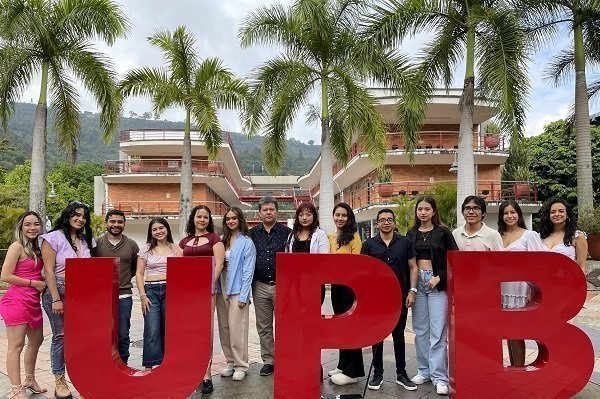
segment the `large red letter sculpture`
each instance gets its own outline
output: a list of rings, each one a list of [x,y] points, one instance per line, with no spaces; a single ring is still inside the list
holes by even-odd
[[[118,270],[115,260],[109,258],[67,259],[66,279],[69,283],[66,291],[65,318],[65,358],[69,375],[76,389],[86,398],[117,399],[142,398],[146,399],[187,398],[199,384],[207,368],[211,349],[211,300],[212,258],[168,258],[169,281],[167,287],[165,354],[163,363],[157,368],[149,372],[143,372],[132,369],[123,364],[119,357],[116,342],[118,327]]]
[[[319,397],[321,348],[358,348],[376,343],[387,337],[396,325],[403,305],[399,282],[391,269],[384,263],[374,258],[360,255],[277,254],[276,335],[274,395],[279,399],[310,399]],[[355,306],[343,315],[325,317],[321,315],[321,287],[324,283],[345,285],[352,288],[356,296]]]
[[[585,333],[567,321],[576,316],[586,299],[586,284],[584,276],[576,263],[561,254],[522,252],[453,252],[449,257],[449,292],[451,300],[450,345],[450,381],[455,398],[504,398],[565,398],[573,396],[585,386],[593,370],[594,356],[592,344]],[[501,307],[500,284],[509,281],[527,281],[537,286],[541,294],[534,300],[534,304],[522,309],[504,311]],[[503,339],[521,339],[538,341],[539,354],[536,360],[526,368],[503,367],[502,343]]]

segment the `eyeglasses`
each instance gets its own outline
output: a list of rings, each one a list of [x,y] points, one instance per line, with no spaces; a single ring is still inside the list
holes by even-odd
[[[382,218],[377,220],[378,223],[384,224],[388,223],[389,224],[393,224],[395,222],[394,218]]]
[[[466,206],[463,212],[468,213],[473,212],[477,213],[481,211],[481,207],[477,206],[472,207]]]

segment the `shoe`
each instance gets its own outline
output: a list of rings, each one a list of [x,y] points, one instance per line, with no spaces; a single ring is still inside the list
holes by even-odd
[[[201,388],[201,393],[204,394],[208,394],[213,392],[214,390],[213,384],[211,379],[205,379],[202,381]]]
[[[25,389],[23,385],[11,385],[11,388],[6,397],[8,399],[28,399],[28,397],[26,394]]]
[[[357,382],[358,382],[358,378],[356,378],[350,377],[342,373],[337,373],[330,377],[331,382],[337,385],[344,385],[353,384]]]
[[[236,381],[240,381],[244,379],[246,376],[246,371],[240,370],[235,370],[234,374],[233,372],[232,380]]]
[[[274,365],[270,364],[264,364],[260,371],[260,375],[263,376],[268,376],[274,373]]]
[[[435,383],[436,393],[439,395],[448,395],[449,393],[449,389],[447,384],[439,382],[441,383]]]
[[[47,389],[45,388],[40,387],[35,378],[34,374],[25,374],[26,378],[24,382],[23,383],[23,388],[28,389],[34,394],[39,394],[47,392]]]
[[[383,380],[383,376],[378,374],[377,374],[372,377],[368,384],[368,388],[374,390],[379,390]]]
[[[410,380],[406,374],[406,373],[402,374],[398,374],[397,376],[396,383],[400,385],[406,389],[407,390],[412,391],[417,390],[417,386],[414,382]]]
[[[343,373],[341,372],[343,371],[337,368],[336,368],[332,370],[331,369],[328,373],[328,376],[331,377],[337,374]]]
[[[425,383],[426,382],[430,381],[430,378],[428,377],[424,377],[423,375],[419,374],[417,374],[410,380],[417,385],[420,385]]]
[[[72,395],[68,385],[64,373],[59,375],[55,375],[55,399],[72,399]]]
[[[221,377],[230,377],[234,375],[234,371],[233,365],[229,364],[220,372]]]

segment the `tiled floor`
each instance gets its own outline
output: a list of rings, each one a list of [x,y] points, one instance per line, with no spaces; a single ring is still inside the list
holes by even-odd
[[[218,376],[219,371],[226,365],[218,339],[215,335],[212,373],[215,390],[213,394],[204,396],[211,399],[256,398],[264,399],[272,397],[272,377],[262,377],[257,374],[261,365],[259,340],[256,331],[253,307],[251,307],[249,347],[249,354],[251,366],[247,377],[244,381],[238,382]],[[594,372],[587,387],[575,397],[577,398],[596,399],[600,398],[600,291],[589,292],[585,307],[575,319],[575,324],[586,332],[592,341],[596,355]],[[395,384],[393,349],[389,337],[384,348],[384,359],[386,371],[382,388],[378,391],[367,391],[366,398],[407,398],[411,399],[424,398],[439,398],[430,382],[419,387],[418,391],[410,392]],[[50,362],[49,353],[51,334],[50,326],[45,319],[44,330],[45,340],[40,351],[36,367],[36,376],[40,384],[50,390],[47,394],[30,396],[40,399],[53,397],[54,379],[50,371]],[[143,322],[140,310],[139,299],[135,298],[131,332],[132,345],[131,350],[130,367],[141,367],[142,350],[141,345]],[[6,336],[3,323],[0,323],[0,397],[4,398],[9,389],[9,383],[6,375],[5,362],[7,347]],[[362,393],[366,382],[366,378],[359,379],[359,383],[343,387],[334,386],[326,377],[322,384],[323,394]],[[407,372],[411,376],[416,373],[416,366],[414,346],[414,335],[411,329],[412,323],[409,315],[406,333]],[[325,373],[337,365],[337,351],[325,349],[322,353],[322,361]],[[369,365],[371,358],[370,349],[364,349],[365,366]],[[537,352],[532,348],[528,348],[528,358],[535,358]],[[200,399],[203,395],[197,394],[190,397]]]

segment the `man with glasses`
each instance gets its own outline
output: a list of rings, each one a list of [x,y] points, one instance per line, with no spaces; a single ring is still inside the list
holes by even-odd
[[[405,344],[404,330],[406,325],[408,308],[414,303],[418,276],[418,269],[416,261],[416,252],[414,246],[410,240],[395,232],[396,225],[394,212],[390,209],[384,208],[377,213],[377,226],[380,232],[376,236],[368,239],[362,244],[361,254],[371,256],[384,262],[393,270],[401,285],[403,302],[406,306],[402,310],[400,318],[392,333],[397,376],[396,383],[411,391],[416,390],[417,386],[411,380],[406,373]],[[368,389],[379,390],[383,380],[383,341],[372,346],[374,375],[368,384]]]
[[[262,223],[252,228],[250,234],[256,248],[256,258],[255,269],[253,278],[252,293],[254,301],[256,320],[256,325],[261,347],[261,357],[263,361],[263,366],[260,371],[260,376],[267,376],[272,374],[274,370],[274,343],[273,324],[275,304],[276,264],[276,252],[284,252],[287,239],[292,229],[277,223],[278,203],[274,197],[266,196],[258,201],[259,213]]]
[[[460,250],[465,251],[499,251],[504,249],[501,236],[497,231],[487,226],[483,223],[483,219],[486,213],[486,205],[485,200],[478,196],[473,195],[465,198],[462,204],[462,213],[466,223],[462,226],[457,228],[453,231],[454,238]]]

